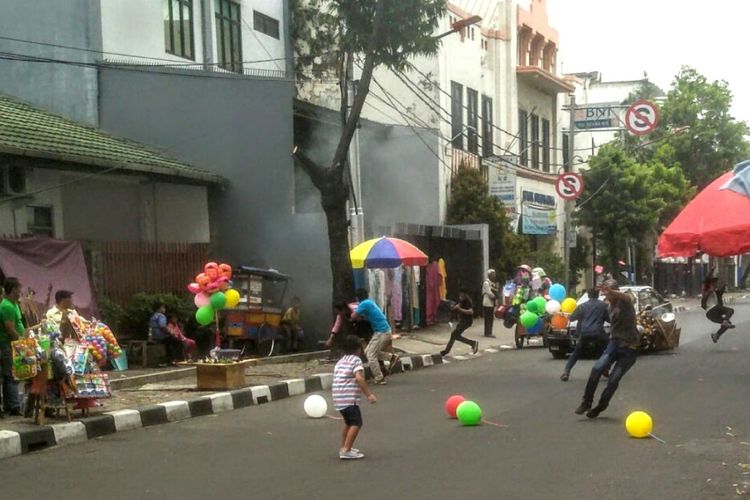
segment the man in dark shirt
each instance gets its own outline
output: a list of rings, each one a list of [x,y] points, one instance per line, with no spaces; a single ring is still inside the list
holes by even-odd
[[[581,405],[575,411],[576,415],[586,413],[588,418],[595,418],[606,409],[622,378],[636,362],[637,350],[640,345],[640,335],[637,329],[635,308],[631,294],[621,292],[616,280],[607,280],[602,285],[601,290],[610,306],[609,313],[611,328],[611,336],[609,345],[592,369],[586,387]],[[606,367],[613,363],[607,385],[600,397],[598,405],[592,408],[595,392],[601,377]]]
[[[452,310],[457,312],[459,317],[458,323],[453,331],[446,347],[440,354],[445,357],[450,351],[455,341],[458,341],[472,346],[472,353],[476,354],[478,347],[478,341],[473,341],[462,336],[462,333],[472,325],[474,312],[473,308],[473,304],[466,290],[459,291],[459,302],[453,306]]]
[[[601,339],[604,334],[604,323],[609,320],[608,307],[604,302],[599,300],[599,291],[594,288],[590,288],[587,292],[589,300],[577,307],[570,317],[570,321],[578,321],[577,332],[579,339],[565,366],[564,372],[560,377],[562,381],[567,381],[573,367],[576,363],[583,349],[589,345]]]

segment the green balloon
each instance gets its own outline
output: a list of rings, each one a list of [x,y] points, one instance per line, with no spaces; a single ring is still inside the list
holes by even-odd
[[[480,406],[476,403],[472,401],[463,401],[458,407],[456,411],[457,418],[462,425],[467,426],[474,426],[480,424],[482,413]]]
[[[532,328],[538,321],[539,317],[535,312],[527,311],[521,315],[520,320],[521,323],[524,328]]]
[[[531,300],[526,303],[526,311],[534,314],[538,313],[537,307],[537,303],[533,300]]]
[[[532,300],[536,303],[536,308],[535,312],[539,315],[540,315],[544,314],[546,306],[546,299],[543,297],[539,296]]]
[[[211,324],[214,318],[214,309],[210,306],[203,306],[196,311],[195,317],[197,321],[200,325],[205,326]]]
[[[227,300],[226,295],[222,292],[214,292],[210,297],[210,301],[211,307],[215,310],[220,310],[225,308]]]

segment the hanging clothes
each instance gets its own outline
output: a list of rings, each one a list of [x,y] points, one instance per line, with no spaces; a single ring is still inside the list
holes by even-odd
[[[368,269],[369,286],[369,293],[370,299],[380,307],[382,311],[386,310],[387,303],[386,296],[386,277],[383,269]]]
[[[420,292],[419,294],[421,279],[421,268],[415,266],[410,268],[410,275],[411,279],[410,284],[410,295],[412,318],[412,323],[414,327],[419,327],[421,324]]]
[[[440,288],[442,278],[439,271],[439,266],[437,262],[432,262],[427,266],[426,287],[426,309],[425,316],[427,325],[429,325],[437,323],[437,314],[440,301]]]
[[[438,262],[439,269],[439,273],[441,277],[440,292],[440,300],[443,301],[447,299],[447,278],[446,265],[444,259],[440,258]]]
[[[402,310],[402,297],[403,275],[404,267],[398,267],[393,272],[393,279],[391,287],[391,305],[393,320],[396,322],[401,322],[403,317]]]

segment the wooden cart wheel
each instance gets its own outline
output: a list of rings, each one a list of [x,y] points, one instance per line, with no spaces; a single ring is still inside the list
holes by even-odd
[[[274,353],[276,345],[275,339],[276,335],[276,330],[267,323],[263,322],[259,327],[258,330],[257,349],[259,356],[266,358],[267,357],[271,357]]]
[[[516,323],[515,334],[515,342],[517,349],[523,349],[524,337],[520,332],[521,327],[520,323]]]

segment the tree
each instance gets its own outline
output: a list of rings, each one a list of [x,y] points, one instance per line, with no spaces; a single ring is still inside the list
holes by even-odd
[[[489,195],[488,185],[479,170],[461,166],[451,185],[451,194],[447,211],[447,223],[459,225],[464,224],[489,224],[489,251],[490,261],[497,272],[499,276],[511,276],[519,263],[522,256],[528,253],[527,243],[523,237],[514,233],[510,228],[505,209],[501,201],[496,197]]]
[[[715,178],[731,169],[734,164],[747,158],[750,153],[750,148],[745,138],[750,132],[747,124],[736,120],[731,115],[732,94],[726,81],[709,82],[704,76],[692,68],[684,66],[676,76],[662,108],[662,124],[653,138],[659,139],[679,127],[690,126],[685,133],[671,135],[666,141],[674,148],[674,159],[679,162],[692,185],[703,188]]]
[[[592,196],[586,204],[580,207],[576,215],[578,222],[591,228],[601,250],[602,260],[609,269],[617,269],[616,262],[622,259],[629,241],[644,242],[652,240],[661,224],[679,210],[692,193],[679,165],[667,166],[664,162],[669,161],[673,153],[668,145],[660,147],[653,160],[648,163],[639,163],[618,145],[608,143],[589,161],[590,169],[584,172],[587,193],[583,197]],[[602,190],[594,196],[596,190]]]
[[[354,280],[349,256],[347,206],[349,195],[347,171],[347,153],[368,94],[374,68],[381,66],[403,70],[412,56],[433,54],[437,50],[439,41],[432,36],[445,7],[444,0],[295,0],[293,6],[294,32],[297,38],[294,51],[298,61],[297,74],[304,73],[305,63],[314,76],[335,66],[342,81],[345,70],[351,79],[350,65],[343,63],[357,57],[361,59],[361,75],[356,87],[356,94],[347,117],[345,100],[346,90],[342,84],[342,118],[344,123],[338,143],[332,158],[327,165],[316,162],[299,147],[295,147],[293,155],[302,170],[309,175],[313,184],[321,192],[321,204],[326,216],[332,275],[334,301],[350,300],[354,293]]]

